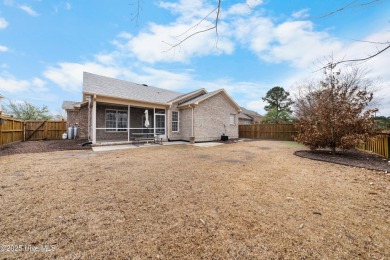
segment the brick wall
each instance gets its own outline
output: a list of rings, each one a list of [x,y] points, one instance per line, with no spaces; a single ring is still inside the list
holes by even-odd
[[[225,132],[230,138],[238,138],[238,112],[222,94],[218,94],[202,102],[194,108],[195,123],[194,128],[195,141],[201,142],[202,141],[206,141],[219,140],[221,135]],[[180,131],[177,133],[171,131],[171,111],[178,111],[177,106],[173,105],[169,111],[168,110],[169,116],[168,126],[171,140],[184,140],[188,141],[192,133],[192,108],[184,109],[180,109]],[[229,120],[230,114],[234,114],[236,118],[236,125],[230,125]],[[225,131],[224,125],[227,127]]]
[[[84,139],[88,139],[88,105],[85,105],[81,107],[79,111],[79,122],[78,126],[79,130],[78,131],[79,138]]]
[[[218,94],[200,103],[195,109],[195,141],[206,141],[219,140],[222,134],[224,133],[230,137],[228,138],[238,138],[238,111],[231,104],[222,94]],[[235,125],[230,125],[230,114],[235,114]]]
[[[80,108],[81,109],[73,110],[67,110],[67,128],[72,126],[72,127],[76,125],[77,123],[78,130],[78,134],[77,138],[84,139],[88,139],[88,107],[89,106],[85,105]]]
[[[187,109],[177,109],[177,104],[176,104],[175,105],[174,104],[168,112],[170,116],[166,117],[167,121],[169,117],[169,121],[167,123],[168,130],[170,134],[170,136],[169,134],[171,140],[184,140],[189,141],[189,137],[191,136],[192,128],[192,110],[191,108]],[[172,132],[172,111],[179,111],[179,132]]]

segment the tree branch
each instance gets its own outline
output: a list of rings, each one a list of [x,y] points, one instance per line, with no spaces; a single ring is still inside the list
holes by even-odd
[[[356,59],[343,60],[336,62],[331,62],[332,66],[336,66],[343,63],[354,62],[362,62],[367,61],[375,57],[389,49],[390,49],[390,43],[387,44],[389,45],[379,50],[374,54],[367,56],[369,57]],[[329,62],[328,64],[320,68],[319,70],[315,71],[316,72],[325,69],[329,67]]]
[[[359,2],[359,0],[355,0],[348,3],[348,4],[340,8],[325,14],[319,17],[320,18],[324,18],[332,15],[339,12],[345,11],[345,10],[353,8],[366,6],[371,5],[378,2],[382,2],[384,0],[373,0],[363,3],[358,4],[360,3],[354,4],[357,2]]]
[[[178,36],[179,37],[183,36],[184,35],[190,31],[196,28],[203,22],[213,13],[216,11],[216,17],[214,22],[214,26],[210,27],[206,29],[197,31],[189,35],[175,44],[171,44],[167,42],[163,41],[165,43],[169,45],[170,45],[170,47],[167,51],[171,50],[176,47],[177,47],[189,39],[197,35],[198,34],[207,32],[215,29],[216,37],[217,35],[217,41],[216,43],[217,45],[219,36],[218,31],[218,26],[220,17],[221,7],[221,1],[223,0],[218,0],[218,4],[217,7],[212,10],[208,15],[204,17],[197,23],[185,31],[185,32]]]

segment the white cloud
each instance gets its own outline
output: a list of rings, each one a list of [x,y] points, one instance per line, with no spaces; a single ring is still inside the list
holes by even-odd
[[[241,18],[234,21],[233,26],[233,32],[234,36],[242,45],[247,46],[251,50],[259,55],[264,51],[268,49],[270,44],[273,39],[273,29],[274,25],[270,19],[261,17],[252,17],[248,18]]]
[[[0,29],[4,29],[7,28],[8,24],[9,24],[5,18],[4,17],[0,17]]]
[[[254,8],[259,5],[263,4],[263,0],[246,0],[246,4],[251,8],[253,9]]]
[[[268,39],[268,46],[265,46],[263,37],[254,36],[251,47],[256,53],[262,59],[268,62],[276,63],[283,62],[287,62],[294,66],[294,67],[303,68],[307,67],[317,60],[322,59],[323,56],[336,52],[341,49],[342,45],[339,41],[332,37],[328,33],[322,32],[317,32],[313,30],[313,24],[308,21],[288,21],[273,27]],[[257,47],[259,45],[256,41],[260,42],[260,48]]]
[[[39,78],[34,78],[31,83],[32,83],[32,90],[35,92],[41,93],[43,92],[47,92],[49,89],[46,87],[45,87],[47,83],[43,80]]]
[[[8,52],[9,50],[9,48],[5,46],[1,45],[0,46],[0,52]]]
[[[80,92],[82,88],[82,79],[84,71],[115,78],[121,75],[121,69],[114,66],[106,66],[98,63],[92,62],[88,62],[84,63],[60,63],[56,66],[49,67],[43,72],[44,78],[48,79],[56,84],[61,88],[66,91],[73,92]]]
[[[20,5],[19,8],[20,9],[27,13],[28,15],[33,16],[39,16],[39,14],[34,10],[30,7],[26,5]]]
[[[4,76],[0,76],[0,90],[5,92],[14,93],[26,91],[31,85],[31,83],[29,81],[25,80],[19,80],[15,78],[11,75],[6,75]]]
[[[203,18],[210,14],[210,12],[214,10],[218,6],[209,4],[203,0],[181,0],[177,2],[166,2],[162,1],[157,5],[160,7],[168,10],[173,14],[179,15],[179,21],[182,22],[190,21],[194,19],[198,20]]]
[[[250,101],[243,105],[246,108],[257,112],[264,115],[265,114],[264,107],[267,105],[260,97],[259,100]]]
[[[305,9],[303,9],[296,12],[292,13],[292,17],[297,19],[308,18],[309,16],[308,11],[309,13],[309,9],[307,8]]]
[[[153,63],[158,62],[188,62],[190,58],[200,56],[227,54],[230,54],[234,48],[232,42],[225,37],[221,36],[218,41],[218,46],[216,49],[216,36],[214,30],[199,34],[189,40],[184,42],[179,46],[172,49],[170,44],[175,44],[179,42],[175,37],[185,32],[191,27],[193,23],[179,24],[161,25],[153,24],[153,23],[149,25],[148,31],[139,33],[138,35],[133,37],[124,43],[116,42],[117,46],[120,47],[122,52],[127,52],[130,56],[134,57],[143,62]],[[220,34],[224,36],[225,27],[222,23],[220,26]],[[193,32],[188,32],[187,35],[189,35]],[[184,36],[179,38],[183,39]]]

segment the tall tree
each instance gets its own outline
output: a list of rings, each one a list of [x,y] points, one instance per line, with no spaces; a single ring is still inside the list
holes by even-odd
[[[265,97],[261,99],[269,104],[263,108],[268,112],[264,119],[269,119],[268,122],[271,123],[279,123],[289,121],[290,114],[292,113],[291,106],[293,102],[289,96],[290,96],[289,92],[285,91],[281,86],[275,86],[267,92]]]
[[[10,101],[8,107],[6,108],[6,112],[13,115],[15,118],[25,120],[48,120],[52,118],[52,117],[49,113],[48,107],[46,106],[39,107],[25,101],[21,103],[16,103],[12,101]]]
[[[326,72],[326,79],[318,83],[313,83],[302,87],[295,103],[295,112],[299,122],[297,126],[299,132],[296,138],[297,141],[309,147],[313,150],[320,148],[330,148],[334,154],[337,148],[345,150],[355,147],[359,143],[365,140],[375,131],[374,124],[374,114],[378,109],[371,107],[373,100],[373,91],[372,93],[373,82],[365,78],[365,73],[356,68],[351,71],[340,75],[340,72],[333,73],[334,64],[330,64]]]
[[[279,111],[279,112],[274,108],[273,108],[267,112],[262,121],[262,123],[288,123],[292,122],[292,120],[291,113],[287,111]]]

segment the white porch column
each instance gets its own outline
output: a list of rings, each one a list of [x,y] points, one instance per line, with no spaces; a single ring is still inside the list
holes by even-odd
[[[154,125],[153,128],[154,126],[154,130],[153,134],[156,135],[156,114],[155,110],[157,109],[153,108],[153,118],[154,116],[153,121]]]
[[[128,129],[127,128],[128,134],[128,142],[130,142],[130,105],[128,105],[128,123],[127,127]]]
[[[96,95],[93,96],[92,109],[92,143],[95,144],[96,142],[96,109],[97,111],[96,104],[97,104],[96,99]]]
[[[192,109],[192,131],[191,136],[194,137],[194,107],[192,106],[191,105]]]

